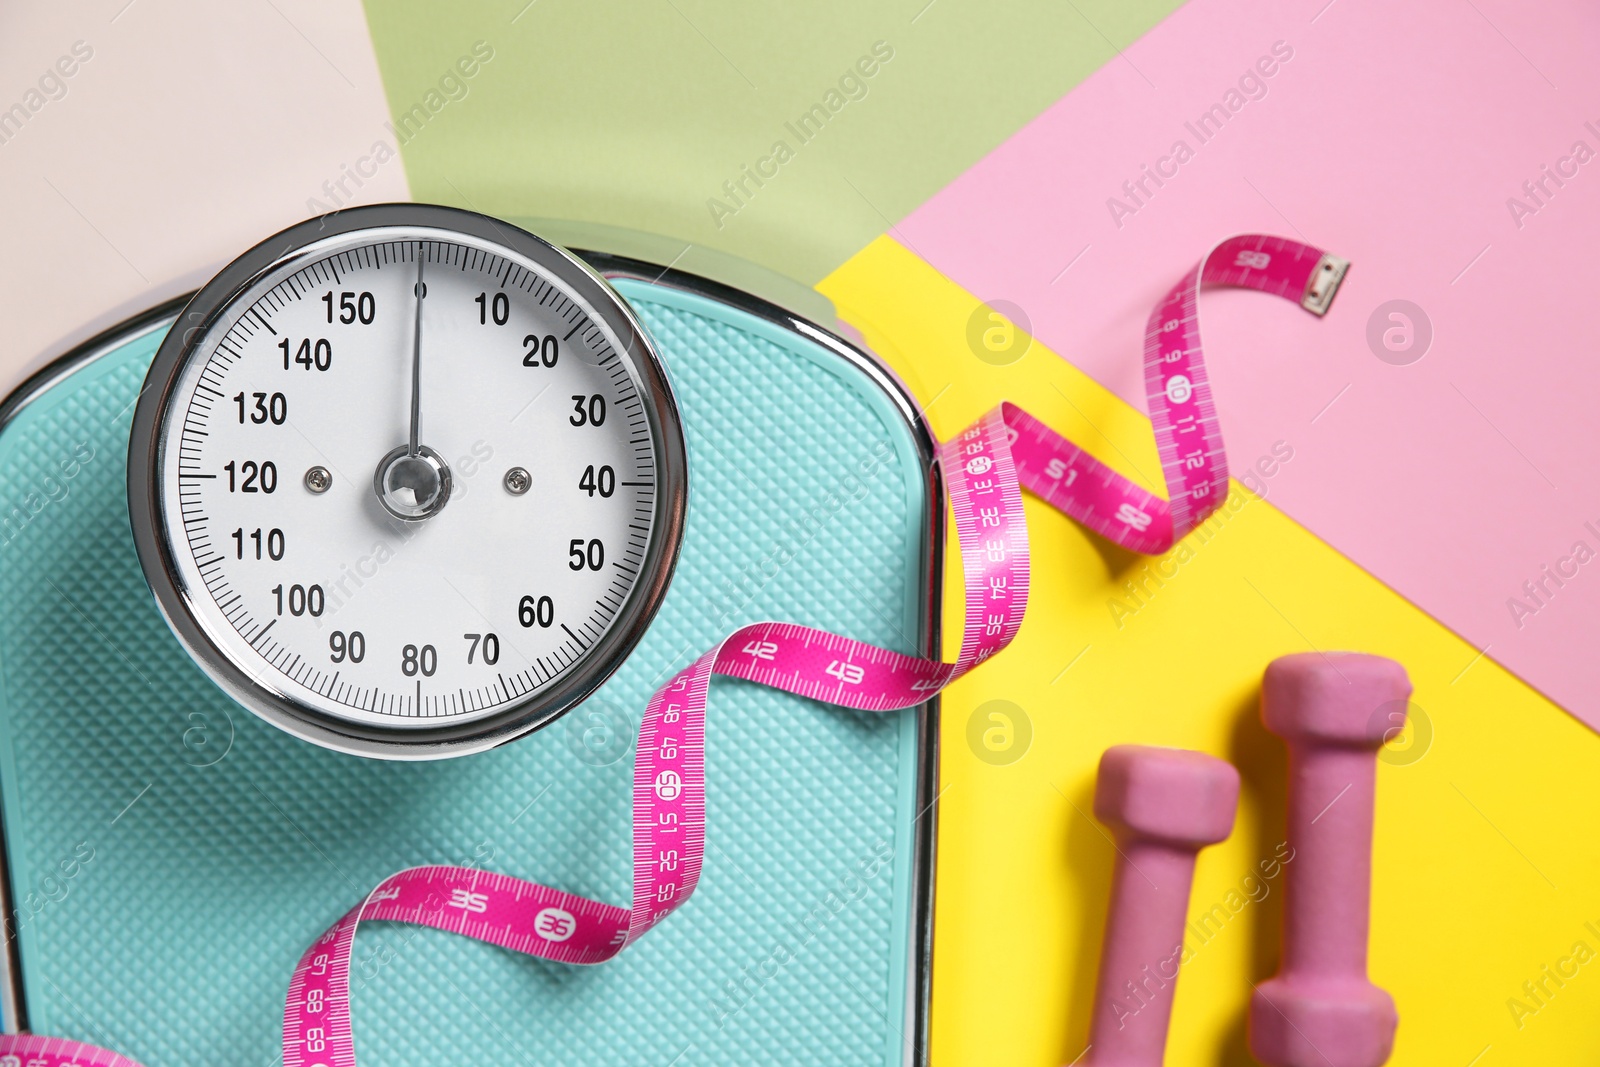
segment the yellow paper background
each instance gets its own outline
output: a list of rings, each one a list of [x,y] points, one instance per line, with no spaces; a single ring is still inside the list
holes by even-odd
[[[1200,855],[1190,917],[1222,905],[1229,919],[1181,970],[1166,1064],[1249,1064],[1243,1025],[1251,987],[1276,970],[1282,876],[1256,902],[1238,891],[1283,839],[1284,751],[1259,724],[1256,707],[1261,671],[1276,656],[1309,650],[1355,649],[1393,657],[1407,666],[1428,725],[1397,738],[1378,769],[1370,975],[1394,996],[1402,1019],[1392,1064],[1593,1064],[1600,1061],[1600,963],[1569,960],[1576,941],[1600,952],[1600,848],[1592,825],[1600,804],[1600,738],[1275,509],[1235,482],[1232,513],[1209,540],[1145,577],[1152,562],[1109,545],[1033,497],[1024,498],[1034,561],[1032,592],[1022,633],[1006,653],[949,689],[944,699],[934,978],[933,1055],[936,1066],[1065,1064],[1083,1053],[1114,850],[1091,816],[1095,765],[1106,746],[1131,742],[1201,749],[1236,763],[1244,781],[1234,836]],[[866,247],[817,286],[909,384],[941,439],[952,435],[1002,399],[1015,401],[1122,472],[1159,488],[1159,464],[1148,420],[1034,340],[1016,363],[996,367],[976,358],[967,327],[980,302],[887,235]],[[968,741],[969,720],[980,705],[999,698],[1021,706],[1033,729],[1030,748],[1009,766],[983,762]],[[958,562],[947,573],[947,654],[953,657],[962,622]],[[1116,619],[1107,604],[1118,596],[1133,612]],[[1125,593],[1129,579],[1143,585],[1142,605]],[[1139,358],[1140,338],[1128,337],[1129,359]]]

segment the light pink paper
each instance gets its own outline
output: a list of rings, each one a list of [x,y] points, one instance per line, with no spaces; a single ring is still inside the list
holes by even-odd
[[[1317,324],[1295,309],[1220,290],[1202,299],[1208,356],[1231,463],[1240,477],[1256,458],[1293,450],[1261,484],[1268,500],[1591,725],[1600,728],[1600,556],[1579,564],[1574,545],[1600,555],[1600,427],[1593,410],[1600,379],[1593,321],[1600,282],[1600,159],[1574,160],[1576,142],[1600,154],[1600,69],[1589,50],[1600,37],[1600,9],[1573,0],[1541,5],[1423,0],[1401,5],[1354,1],[1199,0],[1185,6],[923,206],[897,228],[918,253],[978,297],[1020,305],[1036,337],[1142,409],[1140,342],[1144,314],[1162,288],[1222,236],[1258,229],[1305,238],[1355,262],[1327,320]],[[1421,306],[1434,331],[1428,352],[1387,350],[1382,333],[1403,346],[1406,322],[1379,314],[1377,355],[1368,340],[1369,318],[1394,299]],[[1189,127],[1213,105],[1240,105],[1203,140]],[[1140,180],[1145,164],[1177,173],[1129,198],[1122,183]],[[1181,138],[1193,157],[1160,164]],[[1542,167],[1567,171],[1559,188]],[[1537,202],[1523,186],[1544,180]]]

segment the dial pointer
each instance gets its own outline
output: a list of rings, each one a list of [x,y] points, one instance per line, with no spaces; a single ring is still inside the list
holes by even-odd
[[[407,522],[425,519],[437,513],[449,499],[452,484],[449,466],[435,451],[419,444],[422,309],[425,291],[423,276],[425,243],[418,241],[417,246],[417,280],[415,284],[415,316],[414,320],[410,425],[408,444],[397,447],[382,458],[374,475],[374,489],[381,504],[390,515]]]
[[[423,277],[423,245],[419,242],[417,250],[417,271],[414,332],[410,426],[408,454],[414,458],[419,452],[420,392],[422,309],[425,292]]]

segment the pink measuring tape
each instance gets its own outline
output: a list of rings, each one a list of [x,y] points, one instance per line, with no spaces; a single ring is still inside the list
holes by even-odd
[[[356,1061],[349,1009],[349,969],[355,933],[362,919],[424,924],[560,963],[597,964],[615,956],[690,898],[699,878],[705,841],[704,717],[711,675],[735,676],[837,706],[875,712],[915,707],[1001,650],[1015,637],[1026,609],[1030,568],[1019,484],[1111,541],[1146,554],[1162,553],[1224,502],[1229,491],[1225,455],[1202,356],[1197,300],[1203,282],[1251,288],[1295,300],[1317,316],[1325,313],[1349,265],[1346,261],[1285,238],[1247,234],[1220,243],[1159,302],[1146,325],[1145,360],[1149,407],[1170,499],[1156,498],[1009,402],[989,412],[939,450],[962,557],[966,612],[962,647],[953,664],[905,655],[804,626],[769,621],[742,627],[675,675],[649,702],[638,737],[633,784],[634,893],[631,909],[500,874],[450,866],[413,867],[387,878],[304,952],[289,983],[284,1022],[284,1067],[353,1067]],[[72,1041],[31,1035],[0,1035],[0,1067],[139,1067],[126,1057]]]

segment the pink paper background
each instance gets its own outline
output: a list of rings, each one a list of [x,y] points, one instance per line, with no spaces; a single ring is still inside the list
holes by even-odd
[[[1600,240],[1600,158],[1590,161],[1519,228],[1505,202],[1581,140],[1600,153],[1600,67],[1593,59],[1600,11],[1588,4],[1530,5],[1497,0],[1420,0],[1402,5],[1366,0],[1194,0],[903,221],[896,235],[976,296],[1019,304],[1039,339],[1143,410],[1139,349],[1143,318],[1164,287],[1222,235],[1257,229],[1303,237],[1355,262],[1326,321],[1251,293],[1216,291],[1203,299],[1209,363],[1236,474],[1284,440],[1295,454],[1265,485],[1269,500],[1592,726],[1600,728],[1600,558],[1587,564],[1518,627],[1506,602],[1581,539],[1600,553],[1600,494],[1591,477],[1600,434],[1592,408],[1600,380],[1593,335]],[[1382,362],[1367,345],[1368,317],[1393,298],[1422,306],[1435,333],[1425,357],[1405,367]],[[1186,128],[1281,39],[1295,52],[1266,82],[1267,96],[1246,104],[1204,145]],[[1105,202],[1182,137],[1196,153],[1119,228]]]

